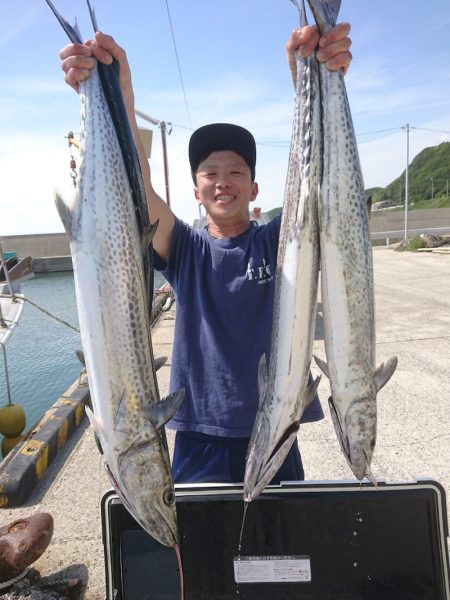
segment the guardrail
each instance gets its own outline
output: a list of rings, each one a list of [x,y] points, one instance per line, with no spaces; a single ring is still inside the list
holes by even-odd
[[[400,230],[395,230],[380,232],[371,232],[371,241],[386,240],[386,246],[395,241],[400,241],[404,239],[405,235],[405,230],[404,229]],[[436,228],[430,228],[412,229],[408,229],[408,238],[412,238],[418,235],[422,234],[433,235],[446,234],[450,234],[450,227],[440,227]]]

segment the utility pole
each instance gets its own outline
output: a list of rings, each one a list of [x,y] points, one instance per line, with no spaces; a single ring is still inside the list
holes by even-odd
[[[404,222],[404,239],[406,243],[408,236],[408,199],[409,183],[408,179],[409,175],[408,168],[409,170],[409,139],[410,125],[408,124],[401,129],[405,129],[407,134],[407,153],[406,160],[405,183],[405,209],[404,213],[405,217]]]
[[[429,179],[431,179],[431,198],[433,201],[434,197],[434,178],[433,176]]]
[[[161,135],[163,154],[164,175],[165,179],[166,201],[167,204],[170,208],[170,202],[169,179],[168,169],[167,146],[166,141],[167,123],[163,121],[158,120],[151,117],[141,111],[136,109],[135,112],[138,116],[154,125],[159,127],[161,131]],[[170,134],[170,129],[168,133]]]

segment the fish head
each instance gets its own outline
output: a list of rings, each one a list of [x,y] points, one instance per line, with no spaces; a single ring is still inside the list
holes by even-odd
[[[118,475],[115,482],[115,486],[124,503],[138,523],[153,537],[166,546],[175,546],[179,543],[175,499],[175,494],[168,457],[160,445],[159,438],[141,443],[135,444],[119,457],[118,464]]]
[[[334,402],[331,396],[329,402],[331,414],[337,436],[343,452],[352,471],[358,480],[362,480],[366,475],[369,479],[373,480],[370,470],[370,466],[376,442],[376,401],[375,397],[367,397],[358,399],[351,402],[347,410],[342,415],[338,405]]]

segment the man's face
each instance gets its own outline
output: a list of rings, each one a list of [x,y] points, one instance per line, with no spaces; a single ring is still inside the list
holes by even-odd
[[[248,219],[248,212],[249,202],[256,198],[258,191],[258,185],[251,180],[250,168],[241,156],[232,151],[219,151],[211,153],[199,166],[196,175],[195,197],[198,203],[204,206],[207,213],[214,219],[224,220],[228,222],[239,221],[243,219]]]

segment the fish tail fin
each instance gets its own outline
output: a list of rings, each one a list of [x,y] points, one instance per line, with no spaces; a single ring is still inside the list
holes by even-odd
[[[291,1],[297,8],[299,15],[299,23],[300,27],[306,26],[308,23],[306,13],[305,4],[304,0],[291,0]]]
[[[340,8],[341,0],[308,0],[308,2],[321,35],[325,34],[328,31],[336,24],[336,22]]]
[[[398,361],[397,357],[393,356],[388,360],[380,365],[376,370],[374,374],[374,381],[378,392],[386,383],[387,383],[392,376],[397,367]]]
[[[76,22],[73,26],[69,24],[56,9],[51,0],[46,0],[47,4],[51,9],[64,30],[68,36],[72,43],[83,44],[80,32],[78,26]]]
[[[92,24],[95,32],[99,31],[98,23],[97,22],[96,18],[95,11],[92,6],[90,0],[86,0]]]

